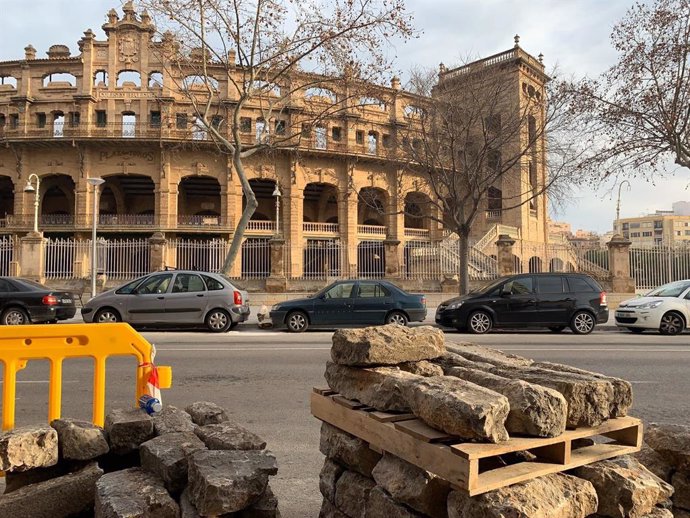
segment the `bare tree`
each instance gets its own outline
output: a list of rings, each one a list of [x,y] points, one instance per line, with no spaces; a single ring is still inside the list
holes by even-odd
[[[438,75],[440,81],[430,88],[437,80],[436,75],[429,72],[413,72],[409,88],[424,93],[433,89],[432,98],[403,135],[400,145],[401,153],[406,165],[402,174],[420,178],[430,191],[422,211],[425,216],[457,234],[459,243],[459,294],[467,293],[469,286],[470,235],[479,215],[486,210],[496,210],[501,214],[526,204],[536,210],[539,202],[543,211],[546,206],[544,194],[566,188],[571,175],[576,151],[570,143],[562,139],[559,129],[565,123],[564,98],[560,82],[549,90],[535,82],[521,88],[514,70],[503,66],[486,66],[480,62]],[[411,190],[409,182],[400,182],[401,188],[413,192],[419,189],[417,184]],[[544,74],[540,81],[546,82],[548,78]]]
[[[619,54],[618,61],[597,79],[584,79],[570,85],[572,114],[578,115],[582,133],[588,137],[580,142],[584,153],[580,167],[597,181],[626,174],[656,173],[671,160],[682,167],[690,168],[690,0],[656,0],[647,4],[636,3],[614,28],[611,37],[612,44]]]
[[[390,73],[390,62],[385,51],[393,40],[404,40],[412,35],[411,18],[405,11],[404,0],[233,0],[142,0],[141,4],[149,11],[162,38],[159,47],[169,72],[196,112],[198,125],[212,137],[221,152],[227,155],[240,181],[246,202],[222,270],[228,273],[240,249],[242,236],[258,204],[245,172],[245,160],[255,154],[283,148],[297,149],[303,139],[318,122],[348,110],[367,97],[367,90]],[[253,135],[247,135],[242,126],[242,115],[248,111],[259,112],[262,123]]]

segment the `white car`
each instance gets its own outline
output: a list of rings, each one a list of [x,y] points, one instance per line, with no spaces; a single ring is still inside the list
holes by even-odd
[[[626,328],[632,332],[640,333],[647,329],[658,329],[661,334],[668,335],[676,335],[683,332],[690,324],[690,280],[682,280],[666,284],[651,291],[644,296],[627,300],[621,303],[615,313],[616,326]]]

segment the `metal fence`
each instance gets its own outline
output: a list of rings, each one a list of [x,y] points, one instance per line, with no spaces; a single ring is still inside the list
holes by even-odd
[[[18,244],[18,240],[12,236],[2,236],[0,239],[0,275],[5,276],[11,275],[12,272],[11,263],[18,260],[17,253],[19,249]]]
[[[669,282],[684,279],[690,279],[690,246],[655,246],[653,247],[630,247],[630,265],[631,275],[635,281],[636,289],[648,290]]]
[[[340,240],[328,240],[310,239],[302,246],[295,246],[285,245],[285,261],[288,277],[295,279],[318,279],[323,280],[349,277],[349,268],[347,248]],[[296,268],[287,268],[301,258],[302,262],[301,272]]]
[[[215,272],[220,272],[227,254],[230,248],[231,242],[224,239],[198,240],[191,239],[179,239],[170,241],[168,245],[175,253],[173,266],[179,269],[185,269]],[[260,279],[270,276],[271,268],[271,253],[269,239],[258,238],[249,238],[242,243],[241,250],[241,268],[239,274],[232,277],[246,279]]]

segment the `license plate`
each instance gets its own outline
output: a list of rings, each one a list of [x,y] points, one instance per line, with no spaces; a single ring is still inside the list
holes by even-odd
[[[66,304],[70,304],[74,301],[71,299],[63,299],[62,298],[61,303]]]

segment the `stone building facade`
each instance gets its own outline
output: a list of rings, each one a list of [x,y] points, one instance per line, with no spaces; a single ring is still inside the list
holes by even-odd
[[[21,237],[30,232],[33,224],[35,194],[23,192],[31,173],[40,177],[39,229],[48,238],[87,239],[91,228],[94,190],[87,182],[88,177],[101,177],[98,224],[99,236],[107,239],[133,239],[154,236],[159,240],[185,239],[200,242],[231,238],[244,206],[241,187],[231,163],[196,122],[188,94],[179,88],[186,79],[167,71],[159,50],[167,41],[157,38],[147,13],[137,13],[130,1],[121,15],[112,9],[103,28],[107,39],[99,40],[89,28],[78,42],[79,52],[74,56],[66,45],[52,45],[43,59],[30,44],[22,59],[0,63],[0,233]],[[296,147],[257,154],[246,161],[246,168],[259,205],[245,235],[248,243],[263,243],[279,234],[292,252],[285,258],[284,273],[291,278],[301,278],[309,268],[306,250],[332,243],[346,252],[349,275],[361,272],[358,263],[382,258],[387,266],[379,271],[395,278],[405,266],[405,247],[410,243],[436,243],[446,238],[442,228],[421,210],[416,218],[399,210],[421,206],[431,191],[410,174],[401,174],[400,164],[391,158],[391,145],[400,129],[414,124],[415,110],[431,101],[403,91],[396,77],[389,86],[376,87],[381,104],[349,107],[302,137]],[[502,211],[502,200],[530,181],[530,166],[526,162],[515,169],[511,185],[497,185],[473,232],[478,241],[499,224],[517,229],[522,240],[546,242],[546,196],[517,208]],[[543,90],[546,79],[542,63],[516,46],[476,63],[500,67],[514,85],[515,106],[528,91]],[[258,138],[266,123],[279,132],[281,120],[264,122],[250,104],[242,119],[242,129],[248,141]],[[164,256],[153,263],[181,266],[169,246]],[[221,98],[231,101],[227,81],[217,81]],[[321,102],[304,91],[304,100],[293,95],[292,103]],[[381,210],[363,202],[362,192],[367,192]],[[281,192],[279,216],[276,225],[276,184]],[[533,173],[543,183],[545,173],[543,164]],[[440,80],[458,73],[457,69],[441,71]],[[236,276],[242,276],[241,260],[236,266]]]

